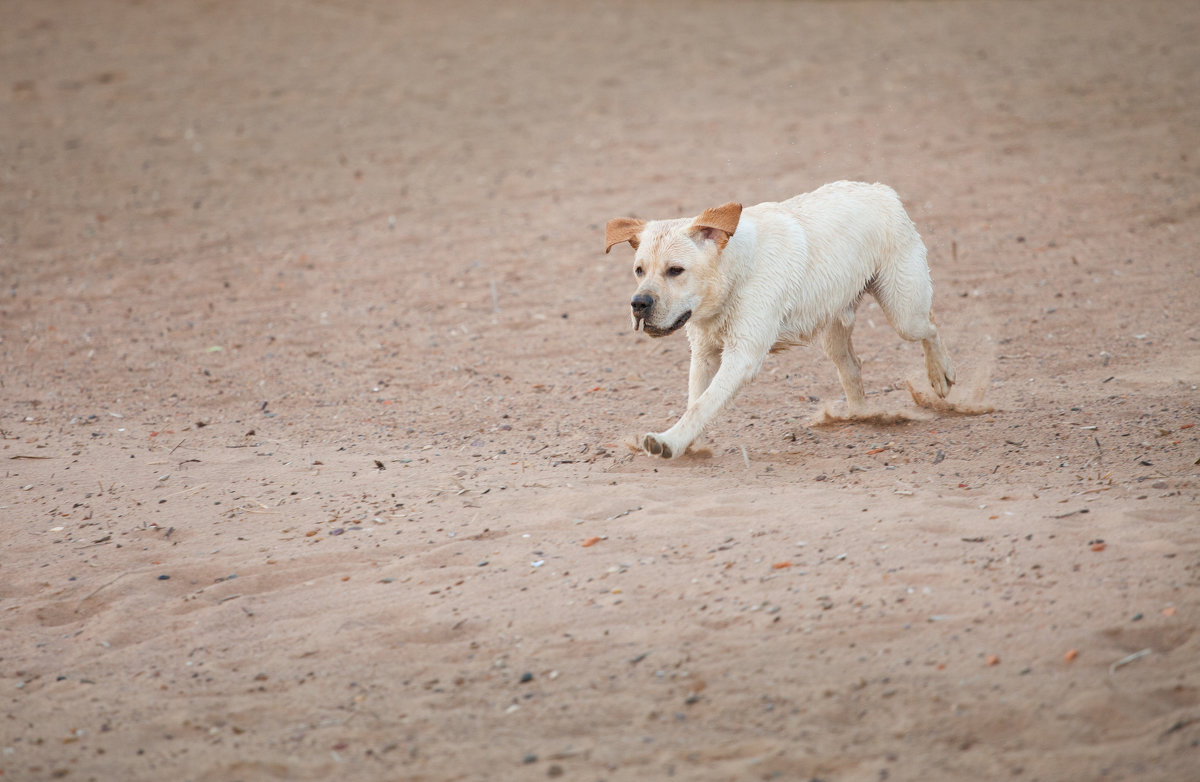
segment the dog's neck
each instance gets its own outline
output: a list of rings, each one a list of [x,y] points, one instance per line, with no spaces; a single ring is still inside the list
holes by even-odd
[[[757,250],[757,227],[752,218],[744,217],[722,251],[715,265],[715,272],[710,283],[710,297],[706,297],[712,302],[712,307],[705,307],[706,311],[696,313],[693,317],[693,322],[697,325],[702,322],[712,325],[708,327],[717,332],[723,331],[721,322],[726,318],[731,310],[728,306],[729,297],[742,286],[746,277],[752,272],[751,262]]]

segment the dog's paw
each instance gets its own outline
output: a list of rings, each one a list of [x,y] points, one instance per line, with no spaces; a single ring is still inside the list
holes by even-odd
[[[948,360],[938,361],[936,356],[927,356],[926,366],[928,379],[933,390],[938,397],[944,399],[949,393],[955,382],[955,373],[953,367]]]
[[[649,433],[644,436],[642,445],[645,452],[652,455],[660,456],[666,459],[670,459],[677,455],[670,444],[659,435],[653,433]]]
[[[939,398],[946,398],[955,382],[954,373],[952,369],[945,372],[930,372],[930,378],[931,386]]]

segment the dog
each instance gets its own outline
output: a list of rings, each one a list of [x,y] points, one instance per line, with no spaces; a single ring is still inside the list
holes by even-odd
[[[951,359],[942,342],[931,310],[932,288],[925,246],[895,191],[885,185],[840,181],[781,202],[766,202],[745,208],[733,202],[706,210],[694,219],[643,220],[617,217],[606,224],[606,254],[616,245],[626,241],[635,249],[634,272],[638,284],[630,303],[633,328],[659,338],[685,328],[691,347],[687,411],[667,431],[645,434],[639,443],[646,453],[669,459],[682,455],[740,388],[757,374],[768,354],[817,340],[836,367],[852,415],[867,409],[858,359],[850,342],[856,307],[865,292],[874,295],[892,327],[903,339],[922,342],[929,381],[935,393],[944,399],[956,379]]]

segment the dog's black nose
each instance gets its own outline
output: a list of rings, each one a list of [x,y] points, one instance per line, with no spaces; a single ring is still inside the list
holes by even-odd
[[[632,312],[636,316],[643,317],[647,315],[654,303],[654,299],[648,294],[644,293],[634,295],[631,301]]]

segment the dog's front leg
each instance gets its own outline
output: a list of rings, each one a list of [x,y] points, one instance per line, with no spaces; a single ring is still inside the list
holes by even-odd
[[[642,446],[646,452],[669,459],[681,455],[692,442],[700,435],[704,428],[732,398],[742,386],[756,374],[766,356],[767,350],[751,350],[740,348],[726,350],[720,355],[719,366],[705,390],[689,403],[687,410],[678,422],[665,432],[645,434]]]
[[[693,338],[691,342],[691,360],[689,374],[688,397],[688,405],[692,406],[710,385],[721,364],[721,350],[719,344],[701,342]],[[694,446],[704,441],[702,432],[690,445]]]
[[[719,346],[697,341],[693,341],[691,345],[691,360],[689,374],[689,385],[688,402],[689,408],[706,391],[721,365],[721,354]]]

